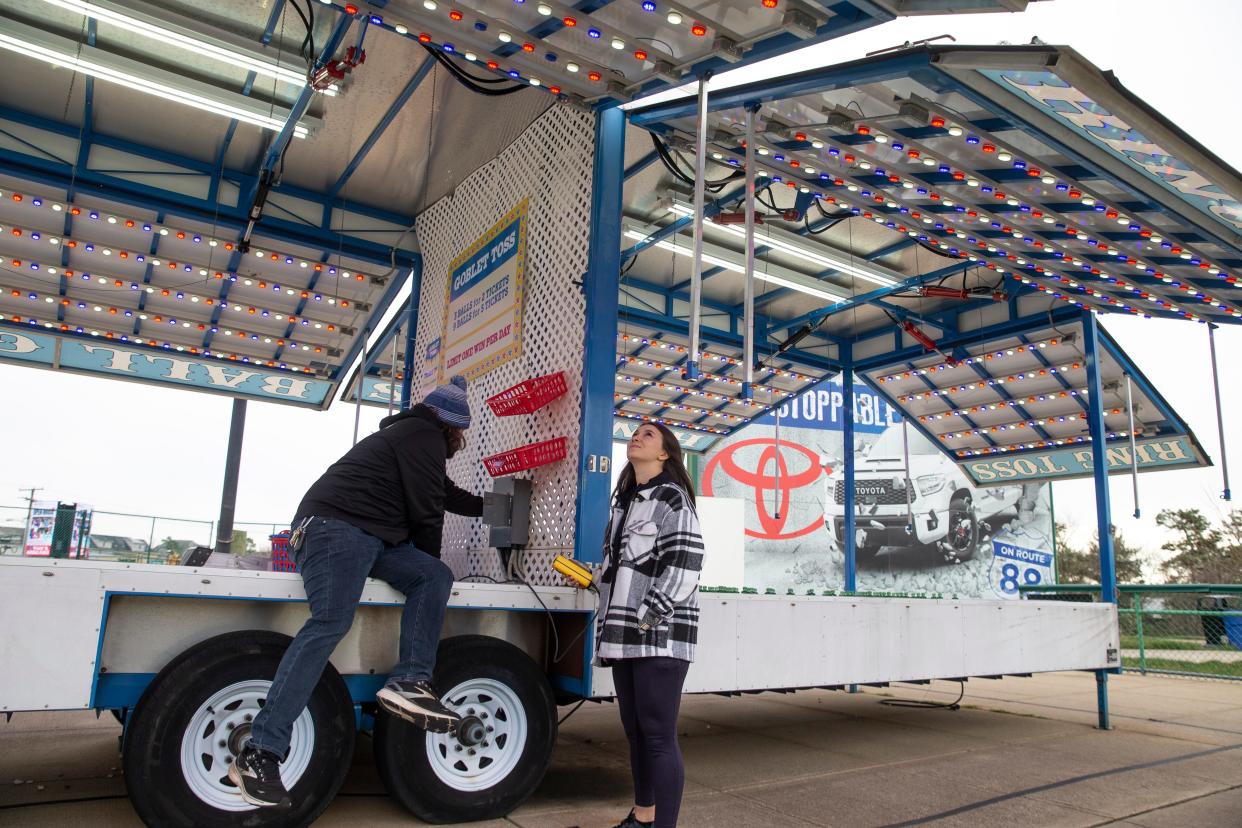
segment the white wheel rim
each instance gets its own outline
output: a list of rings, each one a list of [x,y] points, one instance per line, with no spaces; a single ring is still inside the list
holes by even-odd
[[[527,739],[528,721],[525,709],[516,693],[508,686],[494,679],[476,678],[460,683],[443,696],[442,702],[462,716],[478,716],[487,730],[483,743],[471,746],[464,745],[452,734],[427,734],[426,746],[429,762],[437,777],[445,784],[458,791],[476,791],[488,789],[505,779],[519,762]]]
[[[236,683],[219,690],[204,702],[192,717],[183,736],[181,748],[182,773],[188,787],[201,801],[214,808],[226,811],[247,811],[256,807],[245,802],[226,774],[235,757],[230,744],[230,736],[240,727],[249,726],[266,700],[272,682],[263,680],[251,680]],[[309,765],[315,741],[315,729],[309,710],[305,710],[293,724],[289,756],[280,767],[281,778],[287,789],[293,787]]]

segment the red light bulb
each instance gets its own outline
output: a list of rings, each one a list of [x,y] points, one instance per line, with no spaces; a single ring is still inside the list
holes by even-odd
[[[691,31],[693,35],[701,37],[705,35],[707,31],[706,27],[702,23],[696,22],[691,27]]]

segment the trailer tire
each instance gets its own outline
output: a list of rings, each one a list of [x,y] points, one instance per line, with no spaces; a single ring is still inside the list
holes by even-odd
[[[232,826],[307,825],[319,816],[336,795],[351,764],[355,737],[353,704],[344,681],[332,666],[328,664],[301,717],[295,721],[293,742],[281,772],[291,793],[293,809],[259,808],[246,804],[227,780],[226,768],[248,732],[248,717],[261,708],[281,658],[292,639],[273,632],[254,630],[224,634],[201,642],[173,659],[151,682],[132,713],[126,734],[123,762],[127,790],[133,807],[145,824],[155,826]]]
[[[416,816],[428,823],[462,822],[498,818],[510,813],[536,789],[548,768],[557,732],[556,708],[552,690],[542,670],[526,653],[504,640],[478,635],[450,637],[440,643],[434,680],[445,704],[466,716],[472,710],[482,726],[491,728],[482,744],[463,745],[454,734],[430,734],[383,712],[377,716],[374,735],[375,758],[380,777],[389,793]]]

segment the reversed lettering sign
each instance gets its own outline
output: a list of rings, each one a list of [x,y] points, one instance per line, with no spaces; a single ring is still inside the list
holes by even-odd
[[[971,460],[961,465],[969,475],[979,486],[1003,485],[1036,480],[1065,479],[1092,475],[1094,470],[1094,451],[1089,447],[1070,447],[1027,453],[1017,457]],[[1129,472],[1136,456],[1139,471],[1208,465],[1206,459],[1200,457],[1189,438],[1182,435],[1138,441],[1133,455],[1128,443],[1109,446],[1106,452],[1109,474]]]
[[[288,402],[318,407],[323,403],[331,387],[329,382],[295,374],[264,369],[249,364],[201,357],[188,357],[178,352],[161,353],[119,346],[105,341],[82,341],[66,338],[59,341],[59,366],[64,369],[160,384],[180,385],[245,397]],[[0,357],[50,365],[56,364],[57,338],[46,335],[9,330],[0,331]]]
[[[526,223],[528,201],[524,200],[451,263],[444,318],[443,346],[439,350],[440,379],[458,373],[472,380],[520,354],[522,345],[522,325],[527,232]]]
[[[1236,230],[1242,230],[1242,204],[1218,183],[1209,179],[1182,159],[1176,157],[1137,129],[1051,71],[1003,71],[985,70],[984,74],[1037,106],[1045,112],[1071,125],[1192,205]]]

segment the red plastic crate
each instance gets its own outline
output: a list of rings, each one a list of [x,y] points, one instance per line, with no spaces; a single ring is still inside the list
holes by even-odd
[[[284,572],[296,572],[296,565],[289,556],[289,541],[291,532],[287,530],[268,537],[271,542],[271,571]]]
[[[556,373],[526,380],[487,399],[487,403],[496,416],[509,416],[532,413],[567,392],[567,386],[564,372]]]
[[[567,437],[562,436],[557,438],[532,444],[484,458],[483,462],[489,475],[493,477],[506,475],[563,460],[566,455]]]

